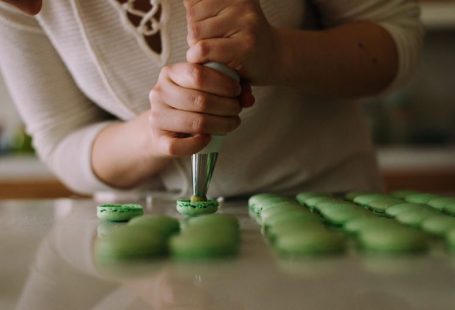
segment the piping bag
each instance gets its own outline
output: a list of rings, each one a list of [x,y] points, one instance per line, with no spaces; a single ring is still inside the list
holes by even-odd
[[[191,202],[201,201],[205,201],[207,192],[212,178],[215,167],[224,136],[212,135],[210,143],[203,149],[197,153],[192,155],[192,179],[193,195],[191,198]],[[237,72],[223,64],[215,62],[209,62],[203,65],[210,68],[211,68],[233,79],[238,82],[240,82],[240,78]]]

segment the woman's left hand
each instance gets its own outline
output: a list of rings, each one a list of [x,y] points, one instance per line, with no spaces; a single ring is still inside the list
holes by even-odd
[[[277,72],[275,67],[278,50],[276,42],[274,28],[268,23],[260,6],[259,0],[184,0],[187,15],[188,35],[187,40],[190,47],[186,55],[187,61],[192,63],[221,62],[238,71],[242,77],[254,84],[259,85],[271,84]]]

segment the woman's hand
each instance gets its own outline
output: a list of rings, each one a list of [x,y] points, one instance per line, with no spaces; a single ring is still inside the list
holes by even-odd
[[[181,63],[167,66],[162,69],[157,83],[151,91],[149,96],[151,107],[149,120],[151,128],[150,147],[152,157],[175,157],[186,156],[196,153],[204,148],[209,143],[211,134],[220,135],[226,134],[237,128],[240,124],[239,112],[243,109],[239,99],[243,89],[240,84],[232,79],[214,70],[198,64]]]
[[[211,134],[225,134],[237,128],[240,123],[239,114],[242,108],[252,105],[254,99],[248,86],[242,85],[230,78],[212,69],[196,64],[181,63],[167,66],[162,69],[158,81],[149,94],[151,109],[126,122],[117,122],[108,126],[100,132],[95,140],[92,155],[92,164],[95,174],[104,182],[118,188],[130,188],[148,181],[165,168],[173,157],[189,156],[203,149],[209,143]]]
[[[271,84],[276,71],[274,58],[278,52],[274,31],[264,16],[258,0],[184,0],[187,15],[188,35],[187,40],[190,48],[187,53],[187,61],[191,63],[205,63],[211,61],[224,63],[239,72],[241,76],[255,84]]]

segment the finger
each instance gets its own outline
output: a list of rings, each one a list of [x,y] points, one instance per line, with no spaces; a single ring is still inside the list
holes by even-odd
[[[199,0],[185,0],[184,3],[186,11],[186,14],[188,22],[195,22],[209,18],[221,14],[223,10],[229,6],[229,2],[224,0],[201,1]]]
[[[235,11],[231,10],[225,10],[222,14],[202,20],[198,21],[189,21],[187,26],[188,30],[188,34],[187,39],[188,45],[191,46],[201,40],[212,38],[225,38],[230,37],[241,31],[239,23],[231,22],[237,18]]]
[[[215,38],[213,39],[201,40],[189,48],[186,54],[187,61],[191,63],[205,63],[211,61],[223,63],[237,71],[242,71],[243,60],[238,55],[246,55],[251,48],[250,46],[253,44],[253,40],[234,38]]]
[[[172,133],[162,132],[159,141],[159,149],[162,155],[165,156],[179,157],[192,155],[198,152],[208,145],[211,139],[210,135],[195,135],[182,138],[174,136]]]
[[[162,107],[158,107],[151,109],[150,118],[151,118],[152,126],[161,130],[178,133],[197,134],[213,134],[222,135],[232,131],[240,125],[240,119],[238,116],[226,117],[217,116],[206,114],[183,111],[170,108],[163,105]]]
[[[172,82],[182,87],[205,92],[220,96],[233,98],[238,96],[241,92],[241,88],[239,83],[231,78],[215,70],[196,63],[181,63],[171,66],[167,71],[167,76]]]
[[[239,114],[241,110],[240,104],[238,98],[230,98],[218,96],[207,93],[181,87],[174,84],[171,84],[161,91],[161,102],[164,102],[175,109],[190,112],[196,112],[220,116],[234,116]],[[154,102],[153,97],[149,101]]]

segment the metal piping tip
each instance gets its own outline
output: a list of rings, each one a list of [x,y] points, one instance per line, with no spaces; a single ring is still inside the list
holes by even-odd
[[[218,157],[218,153],[214,152],[213,153],[201,154],[196,154],[192,155],[192,169],[193,191],[193,196],[205,198],[207,194],[213,174],[216,163]]]

